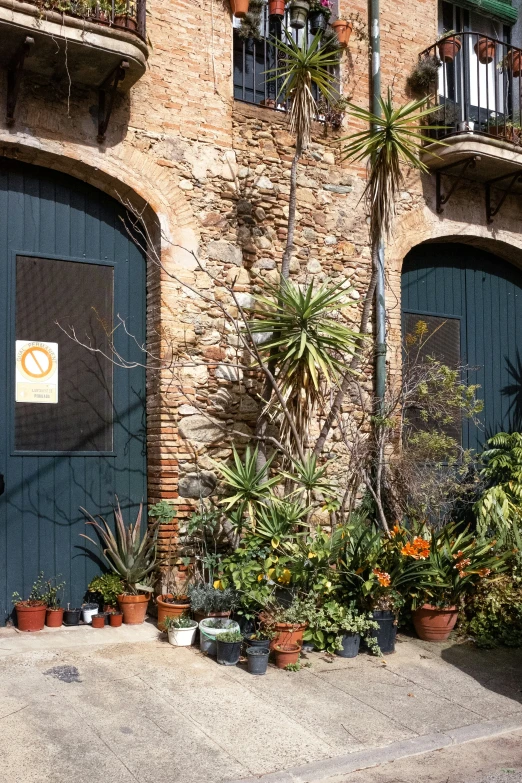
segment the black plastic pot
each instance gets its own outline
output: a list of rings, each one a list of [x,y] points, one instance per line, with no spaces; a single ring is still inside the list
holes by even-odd
[[[359,634],[355,633],[345,634],[342,639],[342,649],[337,651],[336,654],[341,657],[348,658],[353,658],[358,655],[361,638]]]
[[[376,611],[373,612],[373,619],[378,623],[379,628],[371,631],[371,635],[375,638],[383,654],[390,654],[395,652],[395,645],[397,630],[396,619],[394,614],[390,611]]]
[[[66,626],[75,626],[79,625],[82,609],[80,608],[74,608],[72,609],[65,609],[63,617],[63,624]]]
[[[269,657],[269,650],[258,647],[249,647],[247,650],[247,666],[249,674],[258,675],[262,675],[266,674]]]
[[[244,641],[248,648],[252,648],[265,650],[269,650],[270,646],[270,639],[252,639],[247,636],[244,636]]]
[[[324,32],[327,28],[328,22],[328,16],[321,11],[310,11],[308,17],[309,24],[310,28],[310,32],[314,35],[320,31]]]
[[[240,656],[241,642],[224,642],[220,640],[218,635],[216,640],[217,652],[217,662],[222,665],[231,666],[237,665]]]

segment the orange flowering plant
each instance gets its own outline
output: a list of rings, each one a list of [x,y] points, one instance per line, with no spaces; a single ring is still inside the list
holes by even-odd
[[[412,604],[413,608],[426,603],[441,607],[448,607],[457,605],[472,594],[483,580],[494,580],[508,568],[507,561],[509,554],[501,551],[495,540],[478,539],[475,534],[467,529],[460,531],[454,523],[450,523],[439,529],[426,534],[429,539],[427,561],[431,582],[412,592]],[[414,557],[408,549],[408,557]],[[416,551],[421,549],[420,544]]]

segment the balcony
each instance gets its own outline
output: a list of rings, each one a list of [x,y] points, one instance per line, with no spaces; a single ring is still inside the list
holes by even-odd
[[[105,120],[110,111],[116,90],[127,91],[145,72],[148,53],[145,24],[146,0],[50,0],[21,3],[17,0],[0,0],[0,66],[8,71],[7,124],[12,125],[15,119],[15,110],[21,78],[24,73],[36,74],[39,79],[56,82],[65,81],[100,91],[101,124],[99,136],[103,137]]]

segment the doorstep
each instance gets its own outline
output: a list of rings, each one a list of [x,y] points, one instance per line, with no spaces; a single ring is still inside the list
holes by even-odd
[[[155,640],[160,635],[154,621],[149,619],[138,625],[123,625],[117,628],[107,626],[101,629],[95,629],[88,625],[83,624],[69,627],[49,628],[45,626],[43,630],[35,632],[20,632],[16,627],[6,627],[0,628],[0,659],[13,655],[40,650],[51,650],[101,645],[145,642]]]

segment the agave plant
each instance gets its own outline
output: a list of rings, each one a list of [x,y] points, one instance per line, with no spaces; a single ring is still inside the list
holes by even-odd
[[[142,537],[141,532],[141,523],[143,506],[141,502],[135,524],[130,523],[126,528],[118,498],[116,498],[116,507],[114,511],[116,526],[116,534],[114,534],[106,520],[100,516],[101,524],[85,509],[81,509],[88,518],[87,525],[91,525],[96,529],[100,542],[95,541],[85,534],[79,534],[100,549],[102,556],[112,571],[120,577],[128,594],[136,594],[140,591],[153,592],[150,582],[152,574],[157,563],[156,540],[158,523],[149,526]]]
[[[314,454],[309,454],[304,461],[298,460],[292,460],[292,462],[295,473],[283,472],[283,475],[290,480],[297,482],[298,486],[296,493],[305,493],[307,503],[310,504],[313,492],[319,493],[324,497],[325,501],[332,499],[336,494],[336,486],[327,478],[328,463],[321,466],[317,466],[317,456]]]
[[[334,316],[341,310],[352,305],[343,282],[333,285],[324,284],[316,287],[313,282],[303,288],[289,280],[282,280],[279,288],[265,283],[266,294],[255,296],[256,304],[249,327],[252,334],[269,335],[259,346],[260,353],[270,360],[290,414],[301,437],[308,432],[309,424],[316,408],[320,402],[323,383],[335,382],[346,366],[346,356],[351,356],[355,352],[359,335]],[[290,443],[291,433],[287,420],[282,418],[282,438]],[[277,401],[273,400],[268,409],[273,413],[280,414]]]
[[[240,528],[240,521],[245,511],[247,509],[251,520],[255,525],[256,512],[260,503],[269,496],[271,487],[279,481],[279,477],[269,477],[268,472],[273,456],[260,469],[256,468],[258,449],[251,451],[250,446],[246,449],[244,461],[233,447],[233,465],[224,465],[220,463],[214,463],[223,477],[226,488],[226,495],[220,502],[226,506],[226,511],[236,510],[236,524]]]

